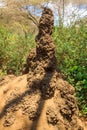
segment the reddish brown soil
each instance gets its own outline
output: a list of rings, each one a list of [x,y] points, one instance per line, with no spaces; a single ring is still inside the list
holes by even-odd
[[[79,119],[78,114],[78,109],[76,100],[74,96],[75,91],[73,87],[67,82],[63,79],[63,77],[57,67],[57,63],[55,55],[55,46],[51,36],[52,32],[53,24],[53,15],[51,10],[46,8],[45,8],[39,23],[39,32],[37,36],[36,37],[36,48],[32,50],[27,59],[27,62],[26,67],[23,71],[23,73],[29,73],[18,77],[12,76],[8,76],[0,82],[0,130],[85,130],[87,129],[86,122],[85,124]]]

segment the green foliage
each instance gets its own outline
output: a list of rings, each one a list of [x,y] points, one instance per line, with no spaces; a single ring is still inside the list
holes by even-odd
[[[53,37],[56,44],[56,54],[58,61],[58,65],[59,67],[66,76],[67,80],[74,86],[75,86],[76,91],[76,95],[78,99],[79,110],[80,109],[86,116],[87,114],[87,26],[86,26],[82,24],[78,26],[80,27],[76,27],[75,25],[70,27],[56,27],[54,28],[54,32]]]
[[[19,74],[22,69],[24,64],[25,64],[26,60],[26,58],[31,48],[35,46],[34,37],[32,34],[28,34],[27,32],[26,36],[21,36],[17,34],[13,33],[9,30],[4,27],[0,27],[0,75],[1,77],[4,73],[5,75],[7,71],[9,71],[17,75]]]

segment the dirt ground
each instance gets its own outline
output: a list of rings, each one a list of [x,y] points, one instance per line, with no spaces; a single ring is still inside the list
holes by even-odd
[[[35,89],[37,90],[32,89],[27,86],[27,76],[29,75],[25,75],[17,77],[10,75],[6,77],[0,82],[0,130],[82,130],[82,129],[84,126],[84,130],[87,130],[87,122],[82,122],[79,118],[77,122],[76,116],[74,120],[75,122],[72,122],[68,119],[66,118],[70,118],[69,115],[71,114],[64,101],[67,101],[67,97],[65,95],[64,99],[61,97],[62,93],[60,94],[62,87],[67,87],[66,89],[67,93],[70,88],[71,88],[71,93],[73,93],[73,89],[67,82],[60,78],[57,83],[58,84],[58,88],[56,88],[55,93],[53,97],[49,99],[44,99],[42,98],[40,90]],[[78,126],[73,126],[74,124],[76,125],[76,120],[78,125],[79,123],[79,128],[75,128]],[[65,115],[64,114],[68,116],[68,117],[62,117],[61,114]],[[70,127],[70,123],[72,124],[72,127]],[[62,113],[59,112],[60,109]],[[67,96],[69,96],[68,93],[67,94]],[[73,105],[75,104],[71,104],[69,105]],[[66,129],[65,127],[66,125]]]

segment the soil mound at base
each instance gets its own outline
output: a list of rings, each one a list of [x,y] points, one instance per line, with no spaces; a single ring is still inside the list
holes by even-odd
[[[52,98],[45,99],[43,98],[42,93],[39,89],[34,88],[34,89],[28,86],[27,85],[28,81],[27,80],[28,75],[24,75],[22,76],[16,77],[10,81],[8,81],[7,85],[6,83],[0,86],[0,130],[86,130],[87,127],[83,125],[81,121],[78,118],[78,109],[76,103],[76,101],[73,95],[74,91],[74,88],[69,84],[61,78],[58,79],[56,85],[57,86],[55,90],[54,96],[50,97]]]

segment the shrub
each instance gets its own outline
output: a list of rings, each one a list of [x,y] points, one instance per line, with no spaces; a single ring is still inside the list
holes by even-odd
[[[26,37],[25,36],[21,36],[17,34],[13,33],[9,30],[4,27],[0,27],[0,69],[2,73],[0,74],[1,76],[3,72],[4,73],[6,74],[7,71],[9,71],[17,75],[20,74],[20,70],[21,71],[26,60],[26,58],[31,48],[35,46],[34,37],[32,34],[28,34],[27,32]]]
[[[54,32],[53,37],[56,44],[56,54],[58,62],[58,65],[59,67],[66,76],[68,81],[74,86],[75,86],[76,91],[76,95],[78,99],[79,110],[80,109],[86,116],[87,114],[87,26],[86,26],[82,24],[77,27],[74,25],[70,27],[56,27],[54,28]]]

